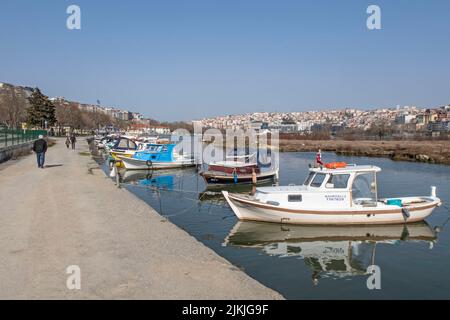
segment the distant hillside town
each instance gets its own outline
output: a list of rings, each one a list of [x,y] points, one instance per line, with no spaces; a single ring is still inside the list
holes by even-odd
[[[377,135],[399,134],[404,135],[429,135],[433,136],[446,135],[450,132],[449,120],[450,114],[450,105],[431,108],[421,108],[413,106],[408,106],[370,110],[362,110],[351,108],[339,110],[330,110],[299,112],[260,112],[237,115],[221,116],[199,120],[203,127],[223,129],[238,129],[277,130],[281,133],[291,133],[312,134],[326,131],[333,135],[356,132],[372,132]]]

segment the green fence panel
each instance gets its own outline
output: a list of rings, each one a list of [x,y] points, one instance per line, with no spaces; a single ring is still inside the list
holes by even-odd
[[[13,129],[9,129],[0,126],[0,149],[6,147],[21,144],[38,139],[38,135],[48,136],[48,132],[45,130],[31,130]]]

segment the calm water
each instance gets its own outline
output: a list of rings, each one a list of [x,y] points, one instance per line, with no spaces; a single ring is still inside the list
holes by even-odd
[[[450,215],[444,207],[437,208],[426,222],[407,226],[349,227],[319,227],[293,226],[262,223],[239,222],[220,194],[212,192],[204,193],[205,184],[195,171],[190,169],[161,172],[125,174],[123,178],[124,186],[154,208],[161,214],[254,278],[290,299],[413,299],[450,298],[450,223],[444,224],[450,219]],[[338,156],[324,153],[325,161],[344,161],[348,163],[372,164],[384,169],[378,176],[379,197],[414,195],[430,195],[430,185],[437,185],[437,193],[445,204],[450,203],[450,167],[415,163],[395,162],[388,159]],[[281,153],[280,158],[280,184],[301,184],[307,174],[308,164],[315,158],[313,153]],[[366,283],[369,276],[366,272],[367,267],[373,263],[381,267],[381,290],[368,290]],[[242,188],[241,192],[248,192],[248,188]],[[441,232],[434,232],[437,226]]]

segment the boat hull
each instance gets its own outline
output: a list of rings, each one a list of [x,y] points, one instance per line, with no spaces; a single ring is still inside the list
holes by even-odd
[[[258,174],[260,173],[260,169],[257,164],[249,164],[244,166],[236,167],[220,165],[210,164],[209,163],[208,170],[214,172],[219,172],[224,174],[228,174],[232,175],[235,171],[238,175],[250,175],[254,172]]]
[[[194,166],[195,165],[192,160],[185,160],[170,162],[163,162],[149,161],[131,158],[123,157],[118,157],[121,159],[124,166],[127,170],[154,170],[165,169],[178,168]]]
[[[204,179],[208,187],[215,186],[219,187],[219,186],[239,184],[253,184],[253,179],[252,174],[240,174],[235,177],[234,175],[230,174],[224,174],[217,172],[206,171],[206,172],[199,173]],[[256,175],[256,182],[261,183],[269,181],[275,179],[278,172],[275,171],[271,172],[260,173]]]
[[[412,206],[409,208],[409,217],[406,218],[401,208],[395,209],[387,209],[367,208],[360,210],[356,210],[352,208],[347,210],[331,211],[300,209],[290,209],[264,203],[257,201],[238,195],[230,194],[226,191],[223,192],[224,197],[236,215],[240,220],[261,221],[288,224],[313,225],[325,225],[388,224],[409,223],[421,221],[430,215],[436,206],[440,206],[440,200],[436,199],[423,205]]]
[[[122,159],[120,158],[131,158],[134,154],[137,151],[133,150],[128,150],[124,151],[110,151],[110,155],[112,156],[114,160],[119,161]]]

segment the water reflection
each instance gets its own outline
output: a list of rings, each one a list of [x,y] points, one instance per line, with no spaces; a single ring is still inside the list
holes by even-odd
[[[179,176],[196,174],[195,169],[190,169],[185,169],[155,170],[134,171],[124,170],[120,172],[120,179],[121,183],[125,184],[142,186],[153,187],[154,189],[169,190],[167,191],[176,190],[182,190],[182,179],[181,181],[181,185],[177,178]]]
[[[279,185],[271,181],[264,181],[257,184],[259,185],[240,184],[224,186],[219,189],[213,189],[206,187],[204,191],[199,193],[199,200],[203,202],[212,200],[213,201],[220,202],[227,206],[227,204],[224,197],[223,198],[222,189],[232,193],[246,194],[253,195],[256,191],[257,187],[261,187]]]
[[[319,277],[328,277],[341,278],[367,274],[367,266],[376,264],[376,247],[381,244],[396,245],[402,242],[429,242],[431,248],[436,238],[436,234],[426,222],[404,225],[362,226],[290,226],[258,222],[251,222],[239,221],[234,227],[224,241],[223,245],[228,246],[257,249],[270,256],[285,257],[298,257],[304,260],[305,264],[310,268],[313,282],[317,285]]]

